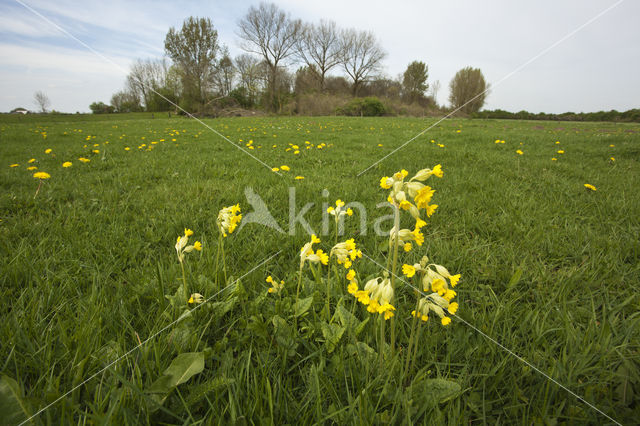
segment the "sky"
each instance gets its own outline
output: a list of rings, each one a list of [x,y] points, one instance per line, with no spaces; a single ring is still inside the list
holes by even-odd
[[[448,104],[449,83],[457,71],[467,66],[481,69],[491,88],[484,109],[558,113],[640,108],[640,25],[636,25],[640,12],[640,2],[636,0],[544,0],[533,2],[505,0],[483,1],[472,0],[438,1],[324,0],[320,1],[274,0],[275,4],[295,18],[308,22],[335,21],[338,27],[372,31],[387,54],[382,68],[385,76],[396,79],[414,59],[429,65],[429,84],[439,80],[438,103]],[[237,34],[237,23],[257,1],[231,0],[185,1],[140,1],[0,0],[0,113],[19,107],[35,110],[34,92],[43,91],[49,98],[53,109],[64,112],[88,112],[90,103],[97,101],[109,103],[112,94],[122,89],[129,67],[136,59],[159,58],[163,56],[164,39],[170,27],[180,28],[187,16],[209,17],[218,31],[219,41],[228,46],[233,56],[243,53]],[[341,74],[336,68],[331,74]]]

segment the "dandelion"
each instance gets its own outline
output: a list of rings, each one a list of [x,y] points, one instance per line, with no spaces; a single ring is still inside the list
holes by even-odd
[[[13,163],[15,164],[12,164],[8,167],[12,168],[19,167],[19,164],[17,163]]]
[[[615,158],[614,157],[610,157],[610,161],[613,162],[615,162]]]
[[[282,165],[281,167],[280,165],[280,169],[284,171],[290,171],[290,167],[286,165]]]
[[[30,158],[32,159],[28,160],[28,163],[34,163],[36,161],[35,158]]]
[[[47,172],[37,172],[33,174],[33,177],[41,180],[48,179],[51,177]]]
[[[554,161],[557,161],[557,158],[554,157],[550,160]]]
[[[78,158],[78,160],[84,163],[87,163],[91,161],[90,159],[82,157]]]
[[[66,161],[68,162],[64,162],[62,165],[63,168],[67,168],[72,166],[72,162]]]
[[[273,167],[271,170],[274,172],[278,172],[281,170],[277,167]]]
[[[95,149],[91,151],[95,154],[99,154],[100,152],[100,150],[96,149]]]
[[[596,187],[590,184],[584,184],[584,187],[589,190],[594,191],[596,191]]]
[[[47,154],[49,154],[53,151],[51,150],[53,149],[49,148],[44,151],[46,155]]]
[[[559,154],[563,154],[566,152],[563,150],[558,150],[557,153]]]
[[[302,176],[297,176],[293,179],[298,180],[302,180],[305,178]]]
[[[26,168],[28,169],[26,170],[30,171],[37,170],[38,167],[36,166],[31,166]]]
[[[523,155],[523,151],[519,149],[515,152],[519,155]]]

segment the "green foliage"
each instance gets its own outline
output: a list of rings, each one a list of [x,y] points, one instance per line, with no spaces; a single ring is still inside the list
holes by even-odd
[[[464,113],[469,114],[479,111],[484,104],[487,95],[486,91],[488,88],[483,75],[479,68],[466,67],[457,72],[450,83],[450,94],[449,98],[452,108],[459,109]]]
[[[171,391],[179,385],[186,382],[195,375],[201,373],[204,369],[204,352],[190,352],[180,354],[173,360],[169,366],[156,381],[154,381],[146,391],[157,405],[162,405]]]
[[[362,116],[371,117],[384,115],[386,111],[384,104],[376,97],[368,97],[366,98],[355,98],[351,100],[345,105],[336,110],[336,115],[357,116]]]
[[[102,114],[113,113],[115,112],[115,108],[113,106],[105,104],[104,102],[100,101],[101,102],[96,102],[92,103],[89,107],[93,114]]]
[[[545,120],[568,121],[583,121],[587,122],[600,121],[627,122],[640,122],[640,109],[632,109],[622,112],[612,110],[607,112],[603,111],[584,113],[578,113],[568,112],[560,114],[540,113],[532,113],[525,111],[521,111],[514,113],[498,109],[494,110],[484,110],[473,114],[474,118],[506,119],[527,120]]]
[[[18,424],[23,422],[28,419],[29,413],[23,399],[21,390],[19,384],[11,378],[5,375],[0,375],[0,412],[2,416],[2,424]]]
[[[409,64],[403,75],[402,83],[405,97],[410,103],[415,102],[424,98],[425,94],[429,87],[427,83],[428,75],[428,67],[424,62],[414,61]]]

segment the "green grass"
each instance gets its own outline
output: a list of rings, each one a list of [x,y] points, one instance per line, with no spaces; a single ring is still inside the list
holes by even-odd
[[[252,210],[243,193],[248,186],[262,198],[281,227],[289,231],[289,188],[295,188],[296,210],[314,202],[305,218],[319,235],[325,203],[358,201],[367,207],[367,235],[360,234],[358,213],[347,219],[344,238],[353,237],[366,255],[384,264],[386,239],[373,233],[373,223],[391,209],[375,206],[387,198],[378,180],[403,168],[412,173],[442,163],[444,179],[430,178],[439,208],[424,229],[426,244],[400,256],[402,263],[415,263],[424,255],[463,277],[457,288],[460,316],[622,424],[639,419],[640,363],[640,192],[640,125],[474,120],[447,120],[358,177],[358,173],[436,121],[400,118],[245,118],[205,121],[241,146],[253,139],[252,154],[270,166],[290,165],[291,171],[278,175],[193,120],[156,115],[100,116],[0,116],[0,357],[3,380],[1,401],[8,401],[6,382],[16,380],[26,412],[31,414],[64,396],[33,420],[37,424],[160,424],[313,424],[608,423],[608,419],[459,321],[445,328],[431,318],[423,328],[416,364],[408,377],[401,377],[415,297],[402,283],[396,289],[397,350],[391,355],[387,325],[386,347],[378,341],[379,320],[357,304],[353,315],[333,318],[332,325],[345,330],[335,347],[326,336],[325,281],[316,280],[307,266],[300,298],[313,300],[309,311],[293,320],[300,247],[310,238],[300,225],[292,235],[251,223],[225,239],[227,283],[217,256],[217,213],[222,207],[239,203],[245,216]],[[187,226],[205,249],[185,255],[189,289],[212,299],[165,331],[187,306],[174,307],[169,299],[181,286],[181,271],[173,244]],[[205,369],[171,391],[161,407],[155,404],[152,385],[180,353],[203,352]],[[333,286],[332,312],[352,311],[353,299],[343,283]],[[361,284],[380,273],[380,268],[364,257],[354,264]],[[39,183],[26,168],[31,157],[39,170],[52,174],[33,198]],[[267,294],[267,275],[287,282],[282,296]],[[118,362],[102,370],[155,333],[159,334]],[[305,141],[328,144],[325,149],[304,149]],[[320,247],[329,252],[333,236],[323,236]],[[289,143],[301,146],[300,155],[285,150]],[[280,251],[278,255],[250,273],[260,262]],[[595,185],[597,192],[585,190],[584,183]],[[82,155],[92,160],[85,165],[77,160]],[[66,394],[96,372],[97,376]]]

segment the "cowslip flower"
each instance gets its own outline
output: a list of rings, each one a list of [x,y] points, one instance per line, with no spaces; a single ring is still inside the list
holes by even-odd
[[[344,208],[345,204],[342,200],[338,199],[337,201],[336,199],[336,205],[335,209],[333,206],[328,207],[327,212],[335,217],[336,223],[339,219],[339,218],[345,216],[343,215],[352,216],[353,212],[351,208],[345,209]]]
[[[178,236],[175,246],[179,262],[182,263],[184,259],[184,255],[193,251],[193,250],[200,251],[202,250],[202,245],[199,241],[195,241],[194,245],[187,245],[189,237],[194,234],[191,229],[185,228],[183,236]]]
[[[356,291],[354,295],[363,305],[367,306],[367,311],[371,313],[377,313],[384,316],[384,320],[388,320],[394,316],[395,307],[391,304],[394,294],[394,292],[389,279],[377,277],[367,282],[363,292]]]
[[[268,290],[268,293],[277,293],[281,291],[284,287],[285,283],[282,279],[279,283],[275,281],[272,277],[273,276],[269,276],[266,278],[266,282],[271,284],[271,286]]]
[[[238,224],[241,222],[242,216],[243,215],[239,214],[241,210],[239,204],[237,204],[232,206],[226,207],[220,210],[217,220],[218,227],[223,237],[227,237],[227,233],[230,234],[236,229]]]
[[[197,293],[193,293],[190,297],[188,301],[189,304],[199,304],[203,302],[204,301],[204,297],[201,294]]]
[[[357,249],[356,244],[353,238],[352,238],[342,242],[338,243],[331,249],[330,253],[330,257],[335,256],[338,264],[342,264],[345,268],[345,269],[349,269],[354,261],[358,258],[362,258],[362,254],[361,250]]]
[[[314,233],[311,237],[311,241],[307,243],[301,248],[300,252],[300,256],[301,260],[300,265],[301,269],[303,267],[305,262],[308,261],[314,263],[321,263],[325,265],[328,265],[329,256],[320,249],[315,252],[313,250],[313,244],[322,242]]]

